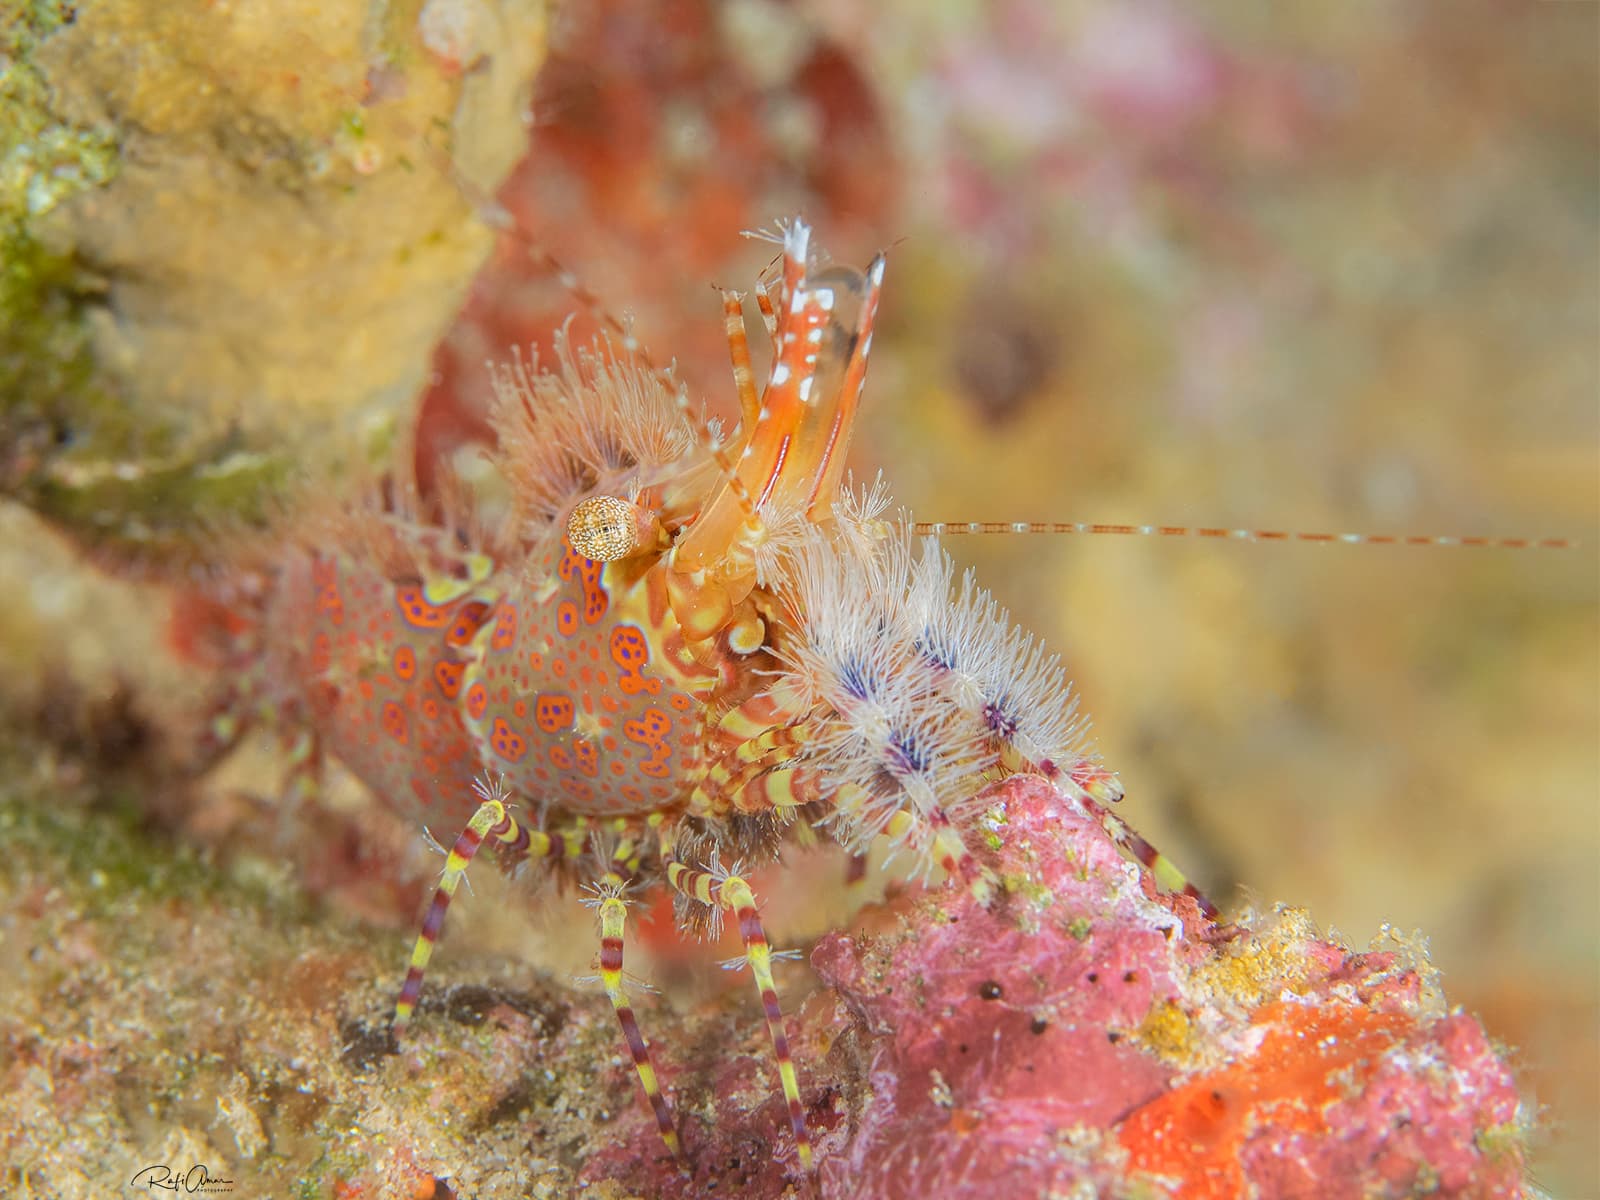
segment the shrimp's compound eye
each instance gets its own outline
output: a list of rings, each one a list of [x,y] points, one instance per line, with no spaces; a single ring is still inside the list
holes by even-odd
[[[661,530],[655,513],[617,497],[601,495],[588,498],[575,506],[568,519],[567,530],[569,541],[577,553],[594,562],[616,561],[658,544]]]

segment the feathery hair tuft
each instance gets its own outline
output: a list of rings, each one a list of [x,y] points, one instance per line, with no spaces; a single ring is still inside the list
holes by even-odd
[[[577,498],[598,488],[625,491],[626,473],[645,474],[655,467],[681,459],[695,451],[695,437],[663,380],[649,366],[614,353],[608,340],[575,349],[564,331],[557,339],[555,369],[542,369],[536,357],[515,353],[512,362],[491,367],[496,398],[490,417],[499,441],[498,464],[512,488],[517,514],[530,541],[541,538]]]
[[[793,613],[792,625],[779,645],[780,687],[800,699],[812,731],[796,767],[815,772],[839,798],[831,816],[843,843],[857,853],[905,812],[921,830],[908,833],[914,852],[926,853],[928,830],[943,820],[961,824],[977,816],[970,807],[986,783],[1015,771],[1033,769],[1062,774],[1085,759],[1085,728],[1060,662],[1031,636],[1013,626],[1007,612],[967,573],[956,587],[952,562],[931,537],[917,546],[905,521],[885,527],[877,518],[887,500],[876,489],[839,506],[835,531],[812,530],[799,540],[785,561],[785,578],[778,589]]]

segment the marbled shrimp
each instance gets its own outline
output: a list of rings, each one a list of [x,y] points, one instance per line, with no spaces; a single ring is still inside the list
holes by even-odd
[[[697,417],[683,387],[624,345],[559,346],[555,363],[514,362],[497,370],[494,462],[512,498],[508,513],[491,520],[462,487],[426,502],[392,479],[371,500],[303,524],[303,534],[276,548],[247,597],[259,634],[246,688],[307,728],[305,759],[331,752],[405,818],[461,826],[423,924],[393,1016],[397,1036],[407,1029],[452,895],[485,842],[508,864],[527,860],[582,889],[599,916],[601,977],[666,1147],[682,1154],[672,1110],[622,985],[629,906],[646,889],[670,889],[681,929],[705,929],[732,915],[763,1004],[799,1164],[813,1165],[803,1090],[790,1052],[758,901],[746,871],[777,858],[789,838],[822,836],[858,856],[883,837],[921,866],[987,896],[992,885],[969,852],[985,786],[1008,774],[1033,771],[1055,782],[1064,803],[1090,810],[1162,885],[1191,893],[1209,916],[1216,912],[1159,853],[1106,810],[1121,788],[1095,756],[1060,663],[909,523],[885,520],[885,487],[858,492],[844,486],[844,460],[865,376],[886,265],[881,254],[863,271],[821,264],[800,221],[781,230],[782,266],[753,289],[772,344],[772,367],[758,390],[743,325],[744,297],[729,292],[722,303],[741,418],[726,437]]]

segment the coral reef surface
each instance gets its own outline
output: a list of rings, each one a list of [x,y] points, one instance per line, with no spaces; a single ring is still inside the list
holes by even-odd
[[[17,953],[0,1028],[5,1049],[0,1148],[6,1194],[67,1199],[149,1194],[131,1181],[153,1165],[233,1181],[236,1194],[314,1197],[712,1196],[945,1197],[1065,1194],[1147,1196],[1521,1196],[1526,1120],[1509,1069],[1474,1018],[1447,1008],[1423,953],[1403,938],[1357,953],[1319,934],[1305,914],[1284,909],[1219,930],[1188,901],[1157,894],[1100,829],[1042,781],[1022,776],[989,792],[982,858],[1001,885],[986,905],[960,887],[908,892],[820,940],[810,958],[822,983],[789,1018],[821,1167],[811,1181],[798,1172],[757,1006],[742,990],[680,1010],[640,1005],[685,1140],[686,1166],[663,1149],[602,996],[513,965],[451,955],[428,990],[413,1034],[397,1049],[385,1026],[404,935],[324,918],[248,855],[224,873],[188,851],[154,845],[61,772],[35,768],[29,787],[53,790],[55,806],[8,805],[0,816],[19,865],[0,882],[0,931]]]

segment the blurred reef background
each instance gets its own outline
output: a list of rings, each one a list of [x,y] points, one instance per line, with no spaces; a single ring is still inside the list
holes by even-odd
[[[12,584],[0,620],[1,949],[29,966],[0,982],[12,1124],[8,1189],[104,1195],[89,1162],[110,1133],[177,1158],[219,1146],[319,1195],[361,1172],[338,1157],[327,1122],[359,1110],[367,1135],[398,1145],[404,1111],[322,1079],[329,1044],[360,1058],[402,958],[428,856],[335,777],[335,826],[307,831],[279,806],[281,765],[260,745],[215,768],[197,750],[205,680],[168,646],[170,597],[241,544],[270,539],[274,515],[408,444],[470,464],[482,427],[483,359],[549,340],[575,303],[490,207],[554,254],[723,414],[735,410],[713,285],[749,286],[765,257],[738,233],[800,211],[843,263],[891,246],[888,283],[853,461],[921,519],[1093,521],[1579,538],[1563,553],[1017,537],[950,542],[1019,620],[1061,651],[1129,794],[1124,814],[1229,907],[1291,902],[1359,947],[1388,930],[1423,930],[1446,995],[1505,1045],[1537,1117],[1530,1176],[1557,1196],[1600,1191],[1600,420],[1600,8],[1586,4],[1445,0],[1357,5],[1005,0],[998,3],[428,0],[393,4],[0,0],[0,574]],[[437,974],[492,982],[438,1003],[449,1022],[562,1048],[574,1076],[526,1086],[509,1104],[548,1113],[552,1146],[605,1137],[604,1111],[637,1106],[600,1008],[579,1010],[534,967],[582,970],[593,950],[564,898],[529,917],[453,923]],[[847,919],[828,867],[802,868],[773,913],[777,941],[807,940]],[[241,1027],[228,977],[276,979]],[[157,1050],[134,1067],[106,1059],[106,1045],[148,1036]],[[504,1083],[451,1074],[440,1096],[491,1095]],[[711,1036],[649,1004],[647,1033]],[[211,1059],[185,1058],[183,1027],[206,1028]],[[648,977],[689,975],[663,941]],[[490,1112],[477,1130],[518,1146]],[[325,1092],[295,1092],[295,1061]],[[81,1192],[59,1183],[79,1153]]]

